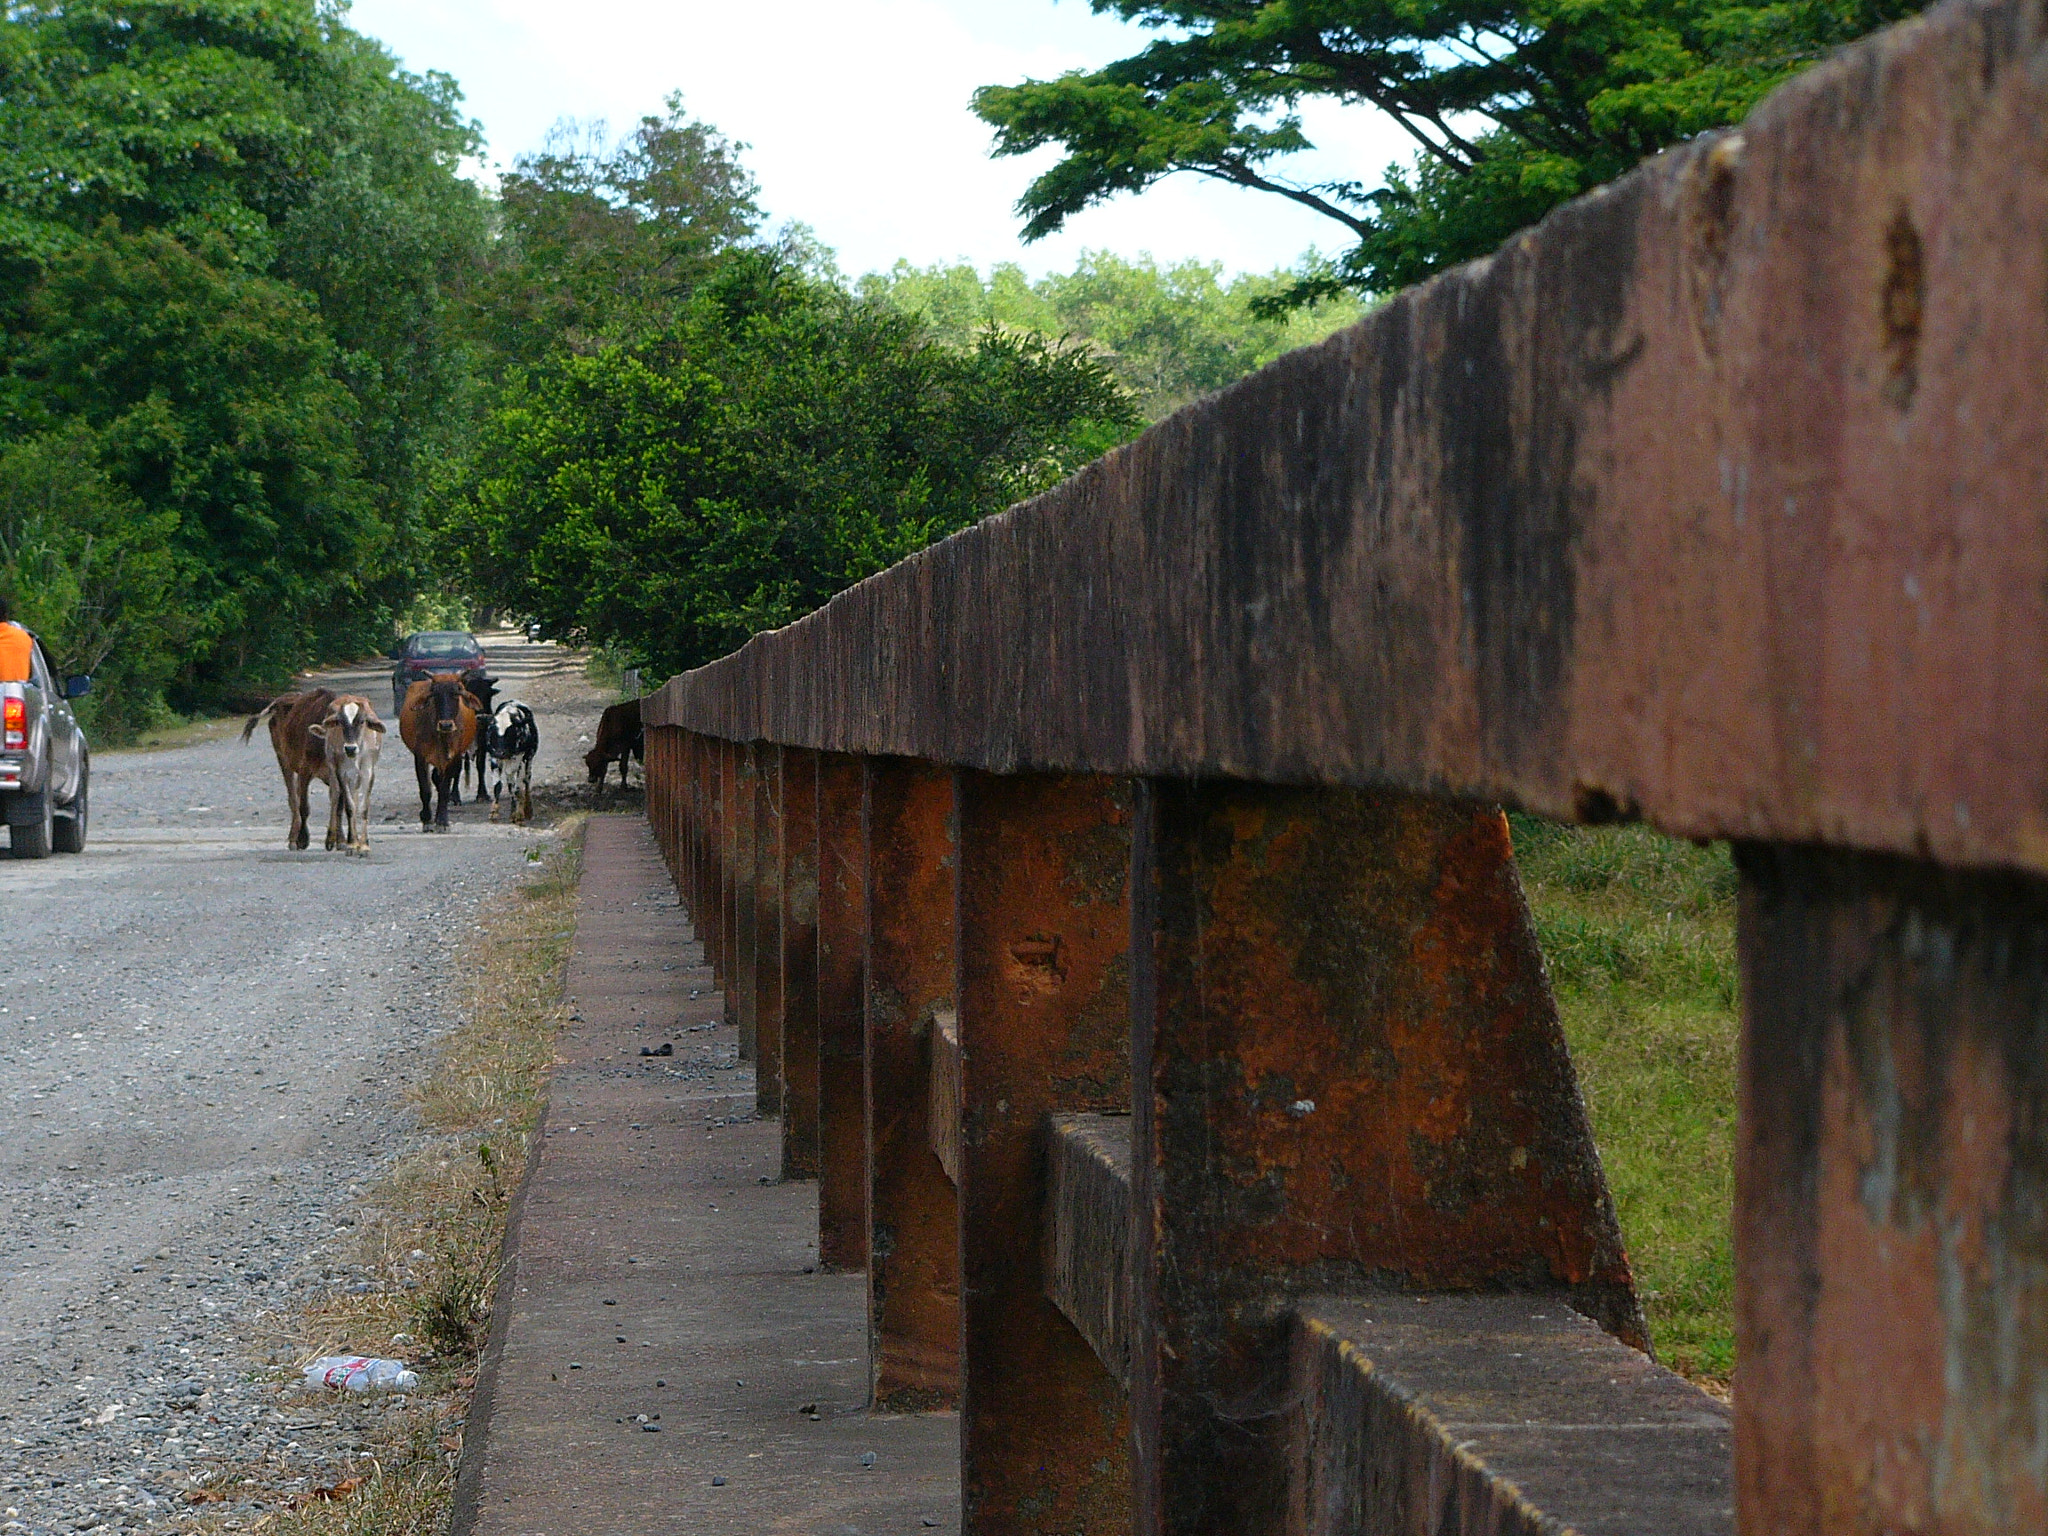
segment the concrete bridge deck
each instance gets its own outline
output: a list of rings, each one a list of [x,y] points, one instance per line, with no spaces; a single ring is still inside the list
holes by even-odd
[[[601,816],[591,821],[569,990],[577,1014],[565,1032],[535,1162],[515,1215],[508,1264],[461,1467],[455,1536],[605,1536],[674,1531],[860,1535],[959,1529],[957,1416],[869,1414],[863,1276],[817,1272],[817,1185],[776,1182],[780,1156],[776,1125],[756,1119],[754,1069],[738,1062],[737,1042],[645,821]],[[668,1042],[673,1056],[640,1056]]]

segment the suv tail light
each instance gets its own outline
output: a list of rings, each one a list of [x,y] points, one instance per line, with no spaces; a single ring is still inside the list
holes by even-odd
[[[25,749],[27,733],[26,701],[17,697],[10,697],[0,701],[0,749]]]

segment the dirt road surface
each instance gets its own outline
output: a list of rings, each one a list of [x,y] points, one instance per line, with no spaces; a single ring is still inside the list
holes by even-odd
[[[413,1130],[402,1096],[453,1019],[448,939],[467,932],[483,904],[514,886],[550,833],[487,822],[485,807],[465,803],[448,834],[422,834],[411,761],[393,728],[381,758],[368,861],[321,852],[326,792],[315,787],[312,850],[287,852],[284,792],[266,736],[96,758],[92,822],[85,855],[0,864],[0,1332],[0,1534],[18,1536],[141,1528],[171,1516],[193,1468],[289,1444],[301,1429],[247,1379],[256,1318],[300,1287],[348,1283],[337,1264],[348,1200],[402,1152]],[[534,779],[558,804],[587,796],[581,757],[605,701],[566,652],[495,635],[489,641],[502,692],[533,704],[544,740]],[[389,706],[388,668],[321,678]]]

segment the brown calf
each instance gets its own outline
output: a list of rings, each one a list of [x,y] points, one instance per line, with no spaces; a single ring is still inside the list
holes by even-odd
[[[610,762],[618,761],[622,788],[627,785],[628,759],[637,757],[644,762],[644,739],[640,700],[636,699],[610,706],[603,711],[597,730],[596,743],[584,758],[590,781],[601,798]]]
[[[422,830],[449,829],[449,800],[464,756],[475,744],[478,723],[474,702],[457,673],[441,673],[413,683],[407,691],[399,722],[402,740],[413,754],[420,797]]]
[[[317,780],[329,785],[331,814],[334,786],[325,755],[324,741],[315,730],[336,696],[323,687],[280,695],[246,722],[241,738],[246,745],[259,725],[266,723],[286,789],[290,822],[287,838],[287,849],[302,850],[309,845],[308,804],[311,784]],[[327,847],[335,847],[332,830]]]

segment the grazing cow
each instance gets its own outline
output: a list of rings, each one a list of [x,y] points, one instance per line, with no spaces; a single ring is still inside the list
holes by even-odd
[[[468,669],[461,674],[462,683],[474,703],[480,724],[478,739],[472,754],[464,760],[456,790],[451,796],[451,804],[461,804],[461,789],[469,783],[469,774],[474,773],[474,800],[483,797],[487,762],[486,742],[487,732],[482,726],[492,718],[496,708],[497,680],[489,675],[480,667]]]
[[[329,774],[330,820],[326,846],[330,851],[341,846],[348,852],[368,857],[369,802],[385,728],[366,697],[351,695],[334,696],[321,720],[311,729],[321,744]],[[346,840],[343,836],[344,815],[347,822]]]
[[[628,758],[644,760],[644,742],[640,699],[636,699],[605,708],[599,722],[596,743],[584,758],[590,781],[597,789],[597,795],[601,798],[610,764],[615,760],[619,763],[622,789],[628,783]]]
[[[490,819],[497,820],[499,796],[509,787],[512,804],[510,819],[515,824],[523,824],[532,817],[531,767],[538,748],[537,724],[531,708],[518,700],[509,700],[498,706],[485,727],[485,748],[492,767]]]
[[[325,742],[316,730],[336,696],[324,687],[280,695],[247,721],[241,737],[246,745],[259,725],[266,723],[286,789],[290,819],[286,848],[303,851],[309,844],[308,803],[311,784],[317,780],[328,785],[331,811],[336,792],[325,752]],[[335,846],[331,834],[328,848]]]
[[[477,717],[473,701],[455,673],[441,673],[411,684],[400,717],[401,738],[414,755],[423,830],[448,830],[450,795],[464,755],[474,747],[477,731]]]

